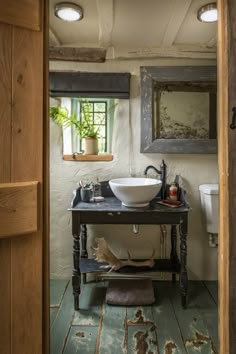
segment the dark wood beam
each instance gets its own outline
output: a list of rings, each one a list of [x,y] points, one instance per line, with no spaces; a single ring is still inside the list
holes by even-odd
[[[106,53],[106,49],[102,48],[86,48],[64,47],[50,47],[49,50],[49,60],[71,61],[80,62],[103,62],[105,61]]]

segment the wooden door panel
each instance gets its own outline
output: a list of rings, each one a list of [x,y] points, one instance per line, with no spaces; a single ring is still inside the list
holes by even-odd
[[[43,290],[43,242],[47,243],[47,235],[43,233],[43,188],[43,135],[43,107],[47,91],[44,84],[47,73],[43,69],[47,45],[43,44],[45,24],[43,14],[43,6],[47,4],[47,0],[0,0],[0,103],[0,183],[7,183],[11,184],[6,194],[0,196],[0,235],[8,238],[0,239],[0,310],[1,314],[0,329],[0,353],[9,354],[48,354],[48,343],[43,347]],[[8,225],[1,202],[12,211]],[[32,185],[27,181],[39,181]],[[24,234],[16,237],[19,232]],[[12,191],[18,185],[19,189]],[[2,191],[6,185],[0,187]],[[45,201],[47,196],[44,191]]]
[[[42,118],[43,114],[43,81],[36,78],[43,77],[43,38],[42,33],[31,32],[27,30],[14,28],[13,33],[13,46],[12,50],[13,64],[13,99],[14,103],[13,110],[12,165],[12,182],[35,180],[42,182],[42,134],[43,122]],[[26,94],[27,91],[31,94]]]
[[[38,230],[38,182],[23,182],[21,183],[8,183],[0,184],[0,218],[1,222],[0,233],[0,238],[11,237],[15,235],[20,235],[34,232]]]
[[[0,299],[0,310],[1,314],[0,327],[0,353],[8,354],[12,354],[11,351],[11,310],[12,312],[11,303],[11,240],[0,239]]]
[[[42,238],[39,232],[31,235],[25,235],[12,239],[12,261],[11,265],[12,273],[12,290],[11,288],[12,304],[12,354],[19,354],[19,348],[24,348],[24,354],[42,354]]]
[[[0,9],[1,7],[0,16],[0,22],[2,22],[34,30],[39,31],[41,23],[40,19],[41,17],[41,0],[12,0],[8,1],[4,0],[0,0]]]
[[[10,182],[11,164],[11,99],[11,62],[11,50],[12,28],[11,26],[0,23],[0,53],[4,53],[4,55],[1,55],[0,66],[0,111],[0,158],[1,164],[0,173],[0,183],[6,182]]]

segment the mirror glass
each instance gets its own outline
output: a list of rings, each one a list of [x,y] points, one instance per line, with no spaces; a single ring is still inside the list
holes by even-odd
[[[171,85],[167,87],[154,90],[155,99],[154,97],[154,123],[155,137],[159,139],[216,139],[216,95],[214,87],[202,88],[200,85],[191,89],[188,87],[183,87]]]
[[[142,113],[141,128],[141,152],[201,153],[215,153],[217,150],[216,137],[217,139],[216,98],[216,84],[215,67],[143,67],[141,71],[141,109]],[[173,81],[177,79],[180,81]]]

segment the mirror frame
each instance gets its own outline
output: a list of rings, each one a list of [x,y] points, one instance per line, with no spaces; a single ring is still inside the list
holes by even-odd
[[[217,71],[216,66],[167,66],[163,67],[151,66],[144,66],[140,68],[141,74],[141,146],[140,153],[173,153],[190,154],[194,153],[205,154],[217,154],[217,139],[159,139],[155,137],[154,124],[154,91],[156,86],[160,87],[161,85],[166,86],[167,83],[179,82],[182,85],[194,83],[205,84],[209,83],[212,84],[217,83]]]

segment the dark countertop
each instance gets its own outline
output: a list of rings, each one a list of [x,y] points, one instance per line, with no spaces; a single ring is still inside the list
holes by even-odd
[[[143,213],[154,212],[166,213],[187,212],[191,210],[187,203],[182,206],[174,208],[158,204],[157,200],[154,199],[149,206],[141,208],[131,208],[123,206],[121,202],[115,197],[105,197],[104,202],[83,202],[79,201],[75,206],[68,209],[68,210],[73,211],[98,211],[115,212],[127,212],[125,213],[134,212],[139,212]]]
[[[150,213],[154,212],[165,213],[178,213],[189,212],[191,209],[185,198],[185,193],[180,187],[179,195],[178,199],[182,201],[183,205],[175,208],[163,205],[158,203],[161,199],[159,195],[151,201],[149,206],[145,207],[132,208],[123,206],[120,200],[115,197],[109,186],[108,181],[106,181],[101,183],[102,187],[102,194],[104,197],[104,201],[100,202],[82,202],[80,196],[80,188],[74,191],[74,197],[72,201],[71,206],[68,210],[70,211],[101,212],[116,212],[133,213],[131,212],[140,213]]]

